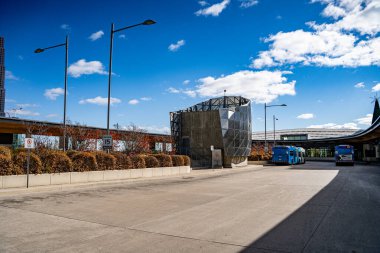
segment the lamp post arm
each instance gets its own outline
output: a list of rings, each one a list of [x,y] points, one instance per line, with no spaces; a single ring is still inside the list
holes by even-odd
[[[124,30],[132,28],[138,26],[143,25],[143,23],[138,23],[140,24],[137,24],[129,26],[115,30],[112,30],[112,33],[114,33]]]
[[[44,48],[41,49],[46,50],[53,48],[59,47],[62,46],[66,46],[67,40],[66,43],[61,44],[57,45]]]

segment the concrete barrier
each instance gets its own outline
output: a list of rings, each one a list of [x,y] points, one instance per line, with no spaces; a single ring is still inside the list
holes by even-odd
[[[149,168],[141,169],[119,170],[92,171],[86,172],[69,172],[61,173],[29,175],[29,187],[37,186],[58,185],[82,183],[97,182],[115,180],[123,180],[133,178],[145,178],[167,176],[184,174],[192,172],[190,166],[182,166],[178,167]],[[12,175],[10,176],[0,176],[0,189],[13,188],[20,188],[22,187],[26,188],[27,184],[27,175]]]
[[[3,176],[3,188],[11,188],[26,187],[27,185],[27,175],[12,175],[10,176]]]
[[[71,173],[69,172],[65,172],[63,173],[54,173],[49,175],[51,176],[50,183],[51,185],[55,185],[70,184],[71,177]]]

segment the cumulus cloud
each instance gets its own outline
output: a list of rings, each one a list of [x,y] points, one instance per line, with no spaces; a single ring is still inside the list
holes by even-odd
[[[154,126],[155,125],[151,126],[141,126],[137,128],[142,129],[148,131],[146,132],[153,133],[166,134],[170,134],[170,128],[166,126],[161,126],[163,127]]]
[[[240,7],[243,8],[248,8],[258,4],[258,0],[241,0],[241,2]]]
[[[372,92],[376,92],[380,91],[380,83],[377,83],[376,85],[372,87]]]
[[[175,43],[169,45],[168,49],[173,52],[177,51],[179,48],[185,45],[185,40],[180,40]]]
[[[200,84],[195,89],[196,93],[204,97],[212,97],[221,96],[224,94],[224,90],[227,90],[229,95],[241,95],[251,99],[252,100],[257,103],[269,103],[281,96],[288,95],[296,95],[295,87],[296,81],[288,81],[284,74],[289,74],[292,72],[270,71],[251,71],[245,70],[233,73],[233,74],[216,78],[210,76],[202,78],[198,80]]]
[[[330,123],[326,123],[328,124],[315,125],[311,125],[306,128],[318,128],[335,129],[359,129],[359,128],[356,123],[348,123],[342,124]]]
[[[6,70],[5,73],[5,79],[8,80],[14,80],[16,81],[20,79],[14,75],[11,71]]]
[[[205,6],[209,4],[205,1],[198,1],[199,5],[204,6]]]
[[[139,100],[137,99],[133,99],[128,102],[130,105],[135,105],[139,103]]]
[[[105,33],[101,30],[98,31],[90,35],[89,38],[92,42],[93,41],[100,39],[104,34]]]
[[[260,52],[257,58],[252,61],[251,67],[258,68],[277,66],[288,64],[297,64],[323,66],[333,67],[338,66],[348,67],[369,66],[373,65],[380,66],[380,38],[376,36],[380,29],[380,0],[355,0],[351,1],[343,0],[322,0],[313,2],[320,2],[328,5],[321,14],[338,20],[333,23],[316,24],[314,21],[307,23],[312,31],[298,30],[287,32],[279,32],[268,37],[265,42],[270,44],[268,50]]]
[[[10,114],[10,115],[14,114],[12,115],[30,116],[39,116],[40,114],[40,113],[27,110],[19,109],[13,109],[6,112]]]
[[[150,97],[143,97],[139,99],[143,101],[149,101],[153,99]]]
[[[353,86],[356,88],[364,88],[365,87],[364,82],[360,82],[356,84]]]
[[[170,93],[180,93],[180,90],[172,87],[169,87],[167,91]]]
[[[185,80],[184,79],[183,84],[186,85],[190,84],[190,80]]]
[[[107,74],[103,65],[100,61],[91,61],[87,62],[85,59],[81,59],[76,62],[70,65],[68,69],[68,71],[69,75],[76,78],[82,76],[80,75],[100,74]]]
[[[108,99],[109,98],[105,97],[98,96],[94,98],[84,99],[79,101],[79,104],[90,104],[103,105],[107,105],[108,103]],[[110,103],[111,105],[121,103],[121,101],[120,99],[111,97],[110,99]]]
[[[299,119],[313,119],[315,117],[314,114],[310,113],[307,113],[299,115],[296,117]]]
[[[62,29],[65,30],[69,30],[72,28],[67,24],[63,24],[59,27]]]
[[[27,103],[23,104],[16,104],[17,107],[25,108],[38,107],[40,107],[36,104],[30,104]]]
[[[197,96],[197,95],[196,91],[192,90],[188,88],[189,89],[179,89],[171,87],[166,90],[170,93],[177,94],[184,94],[188,96],[193,97],[193,98]]]
[[[195,12],[195,15],[200,16],[200,15],[207,16],[211,15],[212,16],[219,16],[221,12],[225,9],[230,2],[230,0],[223,0],[222,2],[214,4],[206,8],[198,10],[199,11]]]
[[[371,125],[372,121],[372,119],[373,115],[371,114],[367,114],[365,117],[359,118],[354,121],[361,125],[367,125],[367,126]]]
[[[62,88],[53,88],[51,89],[46,89],[44,95],[47,99],[52,100],[56,100],[58,96],[63,95],[64,93],[64,89]]]

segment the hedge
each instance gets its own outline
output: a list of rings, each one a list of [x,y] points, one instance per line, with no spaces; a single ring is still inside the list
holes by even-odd
[[[173,165],[172,160],[170,156],[171,155],[161,154],[156,154],[152,155],[152,156],[156,157],[159,162],[161,168],[162,167],[172,167]]]
[[[77,153],[73,154],[71,159],[72,161],[73,171],[77,172],[81,172],[88,171],[97,170],[97,164],[95,155],[91,153],[87,152],[75,152]]]
[[[143,156],[147,168],[155,168],[160,166],[160,164],[158,160],[153,156]]]
[[[9,148],[2,146],[0,146],[0,155],[3,155],[10,159],[12,159],[11,150]]]
[[[43,173],[54,173],[67,172],[71,172],[72,170],[72,163],[70,159],[64,152],[60,151],[55,151],[51,150],[44,154],[45,157],[42,160],[43,169]]]
[[[78,153],[78,151],[72,150],[68,150],[67,152],[66,150],[66,155],[71,159],[72,158],[74,154]]]
[[[96,158],[97,166],[98,164],[97,170],[114,170],[116,167],[116,158],[112,155],[102,151],[98,151],[94,153]]]
[[[22,173],[26,174],[27,172],[27,160],[28,154],[25,152],[19,152],[14,155],[13,160],[14,167],[14,171],[17,175],[19,173],[23,174]],[[29,173],[34,174],[40,174],[42,171],[42,163],[39,157],[35,154],[31,152],[30,155]]]
[[[11,175],[13,174],[13,167],[12,160],[7,156],[3,154],[0,154],[0,176]]]
[[[133,166],[134,169],[142,168],[146,168],[145,160],[142,155],[133,155],[135,156],[131,156],[131,159]]]
[[[171,157],[173,165],[174,166],[184,166],[184,160],[183,156],[179,155],[172,155]]]
[[[130,169],[132,168],[132,163],[131,158],[127,155],[123,153],[119,152],[113,152],[112,154],[116,159],[116,164],[115,169],[119,170]]]
[[[182,156],[182,157],[184,161],[184,166],[190,166],[191,162],[191,160],[189,156],[183,155]]]

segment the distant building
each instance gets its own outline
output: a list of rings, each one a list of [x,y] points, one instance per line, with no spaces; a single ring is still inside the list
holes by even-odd
[[[214,156],[218,151],[218,158],[221,158],[223,167],[232,167],[236,165],[242,165],[246,163],[251,150],[251,104],[250,100],[239,96],[223,96],[225,97],[214,98],[197,104],[186,109],[170,113],[171,119],[171,131],[174,141],[177,154],[178,153],[190,156],[194,167],[209,167],[214,166]]]
[[[338,129],[316,128],[299,128],[301,129],[296,129],[276,130],[276,140],[301,141],[316,139],[336,137],[345,136],[353,134],[362,130],[354,129]],[[265,140],[265,134],[264,130],[259,132],[252,132],[252,140]],[[267,134],[266,137],[267,141],[273,141],[273,137],[274,133],[272,128],[271,130],[267,130]]]
[[[4,42],[4,38],[2,37],[0,37],[0,117],[5,117],[5,55]]]

